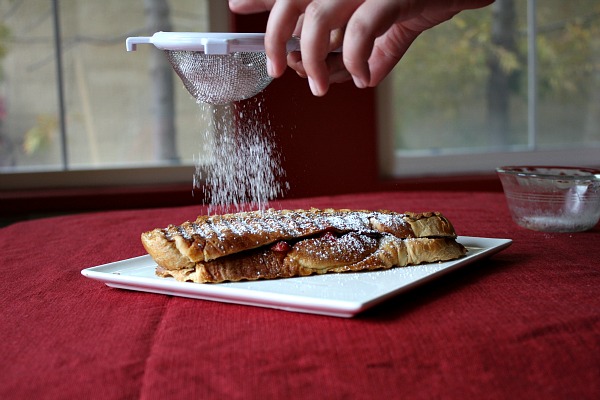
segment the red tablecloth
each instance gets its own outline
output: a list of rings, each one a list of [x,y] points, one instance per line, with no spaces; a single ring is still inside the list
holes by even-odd
[[[60,217],[23,222],[0,229],[1,256],[0,261],[2,321],[0,326],[2,370],[0,376],[0,398],[138,398],[149,399],[200,398],[239,399],[324,398],[330,399],[363,398],[519,398],[600,399],[600,229],[575,234],[535,233],[517,226],[511,221],[501,193],[404,193],[398,192],[307,199],[279,202],[276,207],[338,207],[418,211],[439,210],[449,217],[460,235],[514,239],[513,245],[499,254],[449,274],[436,281],[396,297],[352,319],[337,318],[114,289],[80,275],[81,269],[144,254],[138,235],[143,231],[194,218],[204,210],[198,207],[109,212]]]

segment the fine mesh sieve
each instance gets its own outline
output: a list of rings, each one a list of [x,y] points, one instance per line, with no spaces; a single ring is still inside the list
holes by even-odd
[[[197,100],[205,103],[216,104],[225,104],[253,97],[264,89],[273,79],[267,74],[266,63],[266,56],[264,52],[237,52],[225,55],[215,54],[208,54],[192,51],[179,51],[165,50],[168,60],[190,94]]]
[[[184,32],[157,32],[151,37],[131,37],[126,40],[127,51],[135,51],[137,44],[149,43],[164,51],[170,63],[188,91],[197,101],[216,105],[229,103],[250,98],[262,91],[272,80],[267,72],[264,48],[264,33],[206,33]],[[288,51],[299,51],[299,38],[292,38],[288,43]]]

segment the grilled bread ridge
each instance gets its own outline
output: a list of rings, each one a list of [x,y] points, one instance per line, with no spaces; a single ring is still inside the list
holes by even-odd
[[[280,251],[273,247],[268,247],[252,250],[243,254],[235,254],[211,261],[196,263],[195,267],[177,270],[157,269],[157,274],[161,276],[171,276],[180,281],[189,281],[199,283],[217,283],[227,281],[233,281],[284,278],[334,272],[363,271],[386,269],[430,262],[443,261],[459,258],[465,254],[465,248],[451,238],[415,238],[401,239],[389,234],[384,234],[377,238],[364,234],[352,232],[333,239],[323,237],[307,239],[296,243],[289,251]]]

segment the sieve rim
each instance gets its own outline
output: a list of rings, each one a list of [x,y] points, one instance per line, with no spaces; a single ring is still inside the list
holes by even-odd
[[[161,50],[182,51],[196,51],[203,52],[207,54],[226,54],[236,52],[265,52],[264,41],[265,33],[242,33],[220,32],[166,32],[160,31],[149,37],[141,36],[126,38],[126,47],[127,51],[135,51],[138,44],[152,44],[157,48]]]

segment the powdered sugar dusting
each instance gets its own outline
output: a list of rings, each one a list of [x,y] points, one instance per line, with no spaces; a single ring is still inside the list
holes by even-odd
[[[364,234],[350,232],[339,237],[331,239],[323,238],[317,238],[305,240],[297,243],[294,247],[294,253],[292,257],[297,258],[302,265],[306,263],[302,261],[308,261],[306,267],[315,267],[319,270],[319,266],[330,267],[340,264],[350,265],[363,259],[377,249],[378,243],[377,239]]]
[[[205,133],[203,156],[198,158],[194,178],[194,187],[202,189],[205,203],[209,205],[208,213],[240,212],[251,210],[266,210],[271,200],[284,195],[290,185],[284,181],[285,173],[281,165],[281,157],[275,145],[271,124],[264,111],[260,97],[247,102],[220,106],[212,106],[212,112],[206,113],[211,119],[208,123],[209,128]],[[201,103],[201,107],[209,107]]]
[[[379,231],[371,225],[372,216],[381,216],[381,213],[346,210],[327,209],[323,210],[316,209],[302,210],[269,210],[253,211],[222,215],[213,215],[201,221],[186,225],[188,236],[196,235],[208,239],[217,238],[221,240],[231,237],[254,235],[262,235],[266,241],[277,239],[294,238],[312,235],[331,229],[341,233],[349,232],[366,233],[375,233]],[[404,214],[390,213],[386,218],[389,224],[404,225]]]

